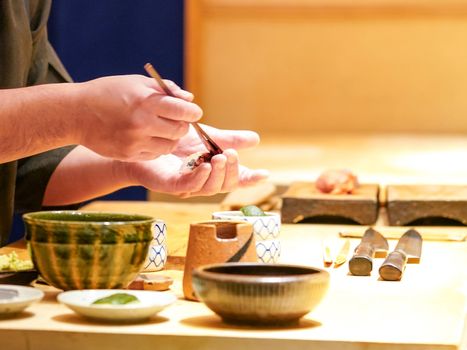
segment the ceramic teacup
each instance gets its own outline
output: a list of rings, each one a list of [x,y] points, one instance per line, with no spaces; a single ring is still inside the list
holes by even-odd
[[[212,218],[221,220],[245,221],[252,224],[255,235],[256,246],[256,250],[258,258],[258,262],[269,263],[278,263],[281,253],[281,244],[279,239],[281,223],[281,216],[277,213],[267,211],[265,216],[246,216],[240,211],[220,211],[212,213]]]
[[[149,249],[148,254],[145,261],[142,272],[150,272],[157,271],[163,269],[167,261],[168,252],[167,247],[167,226],[163,220],[156,220],[153,226],[153,238],[151,241]]]

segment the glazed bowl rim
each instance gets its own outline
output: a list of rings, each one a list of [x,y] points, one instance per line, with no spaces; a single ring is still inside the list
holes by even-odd
[[[273,264],[241,262],[243,263],[223,263],[204,265],[193,270],[193,277],[216,282],[225,282],[245,284],[266,284],[289,283],[293,283],[307,281],[320,278],[323,278],[329,281],[330,277],[329,272],[323,269],[309,266],[292,264]],[[310,270],[310,273],[291,275],[267,276],[269,275],[250,275],[238,273],[227,273],[206,271],[210,269],[220,267],[230,267],[232,266],[250,266],[254,267],[258,266],[273,267],[299,269]]]
[[[96,225],[129,225],[151,223],[159,221],[164,221],[155,218],[149,215],[131,213],[99,211],[90,211],[68,210],[51,210],[49,211],[45,210],[43,211],[38,211],[26,213],[22,216],[25,222],[38,224],[39,223],[43,224],[47,223],[52,224],[81,225],[85,224]],[[82,215],[88,214],[93,215],[114,215],[124,217],[135,217],[140,219],[125,221],[85,221],[76,220],[76,221],[71,220],[53,219],[37,218],[42,214],[48,214],[57,215],[61,214]]]

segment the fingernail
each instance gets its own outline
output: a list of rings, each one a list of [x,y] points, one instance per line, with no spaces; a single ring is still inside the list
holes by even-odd
[[[225,168],[227,160],[226,157],[221,157],[223,156],[219,155],[217,156],[216,157],[216,161],[215,165],[218,169],[222,169]]]
[[[196,120],[202,119],[201,118],[203,115],[203,111],[198,105],[194,104],[193,103],[194,107],[193,114],[194,118],[196,118]]]

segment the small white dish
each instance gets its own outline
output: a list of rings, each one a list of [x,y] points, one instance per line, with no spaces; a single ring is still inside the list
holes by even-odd
[[[31,287],[12,285],[4,284],[0,284],[0,291],[1,295],[0,298],[0,316],[10,315],[21,312],[34,302],[40,301],[43,298],[44,294],[41,290]]]
[[[112,290],[106,289],[104,290],[77,290],[64,292],[58,295],[57,300],[77,313],[83,316],[99,320],[103,320],[109,322],[132,322],[145,320],[156,314],[177,300],[177,297],[171,292],[144,291],[140,290]],[[139,303],[134,303],[121,305],[99,304],[92,304],[97,300],[117,293],[125,293],[133,295],[139,299]]]

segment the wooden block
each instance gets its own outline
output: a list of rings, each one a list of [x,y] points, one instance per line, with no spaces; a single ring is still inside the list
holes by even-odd
[[[280,209],[281,203],[281,197],[277,195],[273,195],[275,196],[270,197],[267,201],[260,204],[259,207],[264,211],[270,211]]]
[[[141,276],[144,282],[144,290],[148,290],[163,291],[168,290],[173,283],[173,279],[170,277],[156,274],[152,274],[148,273],[149,274],[141,274]]]
[[[288,190],[283,195],[283,200],[281,212],[283,223],[294,223],[306,218],[321,217],[334,217],[348,219],[352,220],[359,224],[366,225],[370,225],[376,222],[378,210],[378,200],[379,186],[375,184],[362,184],[351,194],[329,194],[323,193],[316,189],[315,184],[311,182],[297,182],[292,184]]]
[[[256,185],[245,188],[240,188],[228,194],[222,202],[221,207],[222,210],[237,210],[244,206],[249,205],[256,205],[258,206],[267,201],[273,196],[276,191],[276,186],[271,183],[265,182]]]
[[[163,291],[168,290],[173,283],[173,279],[171,277],[167,276],[160,275],[147,273],[142,273],[133,281],[128,285],[127,289],[138,290],[148,290]]]
[[[398,226],[414,224],[426,224],[435,225],[440,223],[439,218],[444,219],[445,223],[451,225],[457,223],[467,225],[467,186],[455,185],[391,185],[387,187],[387,212],[390,225]]]

